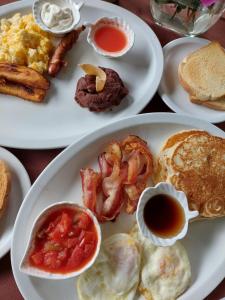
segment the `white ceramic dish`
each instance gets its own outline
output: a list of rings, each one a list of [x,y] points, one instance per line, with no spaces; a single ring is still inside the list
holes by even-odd
[[[73,18],[73,22],[68,28],[61,30],[54,30],[47,27],[43,22],[41,16],[41,10],[44,3],[49,2],[48,0],[34,0],[32,9],[33,15],[37,24],[45,31],[52,33],[57,36],[58,35],[62,35],[67,33],[74,29],[77,24],[79,23],[80,19],[80,8],[82,7],[83,3],[82,1],[78,3],[77,1],[77,3],[72,0],[55,0],[52,2],[62,8],[70,8],[72,12]]]
[[[10,152],[5,149],[0,147],[0,159],[5,161],[9,168],[11,175],[11,187],[7,207],[5,212],[0,220],[0,258],[4,256],[10,249],[14,223],[21,204],[26,194],[31,186],[29,177],[25,169],[19,160]]]
[[[81,34],[79,40],[69,53],[66,59],[69,63],[67,68],[62,69],[57,78],[51,80],[51,88],[48,92],[45,102],[41,104],[37,104],[14,97],[0,94],[0,109],[1,113],[0,122],[0,140],[2,145],[19,148],[53,148],[66,146],[92,129],[96,129],[112,121],[138,113],[144,108],[156,92],[162,74],[163,64],[163,56],[161,46],[156,36],[147,24],[135,15],[122,8],[104,1],[96,0],[86,0],[82,10],[80,25],[85,22],[92,23],[104,16],[108,17],[117,16],[125,19],[130,25],[134,31],[135,35],[135,44],[125,57],[114,59],[109,59],[97,54],[87,42],[87,31]],[[120,106],[116,107],[111,111],[103,113],[94,113],[82,108],[76,103],[74,98],[77,79],[84,75],[82,71],[77,65],[84,63],[94,63],[97,65],[112,68],[117,71],[129,90],[129,94],[123,101]],[[0,14],[0,18],[12,16],[15,12],[27,13],[31,13],[32,9],[32,0],[25,0],[2,6]]]
[[[51,204],[59,202],[63,199],[77,203],[81,203],[81,182],[79,173],[80,167],[97,167],[97,157],[105,145],[113,139],[125,138],[129,134],[135,134],[148,141],[150,147],[154,155],[159,152],[159,150],[166,138],[178,131],[193,128],[199,128],[204,129],[213,134],[225,137],[225,133],[211,124],[206,122],[182,115],[164,113],[157,113],[155,114],[148,114],[130,117],[105,126],[105,127],[90,133],[73,144],[61,153],[44,171],[34,184],[23,203],[15,223],[14,237],[12,242],[11,259],[14,276],[18,286],[22,294],[25,299],[40,300],[60,300],[64,299],[71,300],[78,300],[74,279],[54,282],[42,279],[32,278],[20,272],[19,267],[29,236],[32,224],[37,215],[46,207]],[[190,225],[188,234],[182,242],[186,247],[190,260],[192,268],[192,283],[190,287],[187,291],[180,299],[184,300],[197,299],[202,299],[213,290],[224,277],[225,273],[225,257],[221,251],[225,246],[225,220],[223,218],[211,221],[197,222]],[[127,232],[134,223],[135,217],[121,214],[116,222],[109,222],[101,226],[103,239],[107,236],[117,232]],[[24,220],[26,220],[26,226],[24,226]],[[23,237],[23,243],[20,242]]]
[[[88,43],[90,44],[97,53],[104,56],[113,58],[120,57],[124,55],[133,47],[134,43],[134,33],[133,31],[129,25],[125,20],[117,17],[112,17],[114,18],[102,18],[98,20],[93,24],[89,26],[89,30],[87,38]],[[102,49],[95,43],[94,37],[97,30],[103,27],[104,26],[108,26],[120,29],[120,30],[126,34],[127,39],[127,43],[126,47],[119,51],[115,52],[109,52]]]
[[[26,274],[37,277],[42,278],[54,280],[58,280],[67,279],[75,277],[79,275],[92,266],[96,259],[98,255],[100,249],[101,241],[101,231],[99,223],[97,219],[91,211],[83,206],[76,204],[73,202],[58,202],[60,203],[53,204],[45,208],[37,217],[33,224],[31,232],[27,246],[22,260],[20,266],[20,270]],[[34,248],[34,240],[37,233],[40,228],[43,224],[50,213],[57,211],[61,208],[67,208],[65,207],[82,211],[89,215],[95,226],[97,234],[98,240],[94,255],[93,256],[90,261],[89,261],[80,269],[76,271],[70,272],[63,274],[49,272],[33,267],[29,262],[29,255]]]
[[[163,47],[164,59],[164,70],[162,78],[159,87],[159,93],[164,102],[174,111],[178,113],[182,113],[214,123],[217,123],[225,121],[225,111],[219,111],[215,110],[199,105],[190,102],[188,94],[183,88],[180,84],[178,78],[178,66],[185,56],[196,50],[201,47],[208,44],[210,41],[200,38],[193,38],[185,37],[174,40]]]
[[[175,244],[176,241],[184,238],[187,233],[189,220],[198,216],[200,212],[196,211],[190,211],[188,207],[187,197],[183,191],[177,191],[174,186],[168,183],[164,182],[160,182],[155,186],[146,188],[142,193],[139,200],[137,209],[136,214],[137,223],[140,231],[146,238],[150,239],[152,243],[158,246],[166,247]],[[183,210],[184,214],[184,222],[183,227],[180,232],[178,232],[175,236],[168,238],[163,238],[157,235],[150,231],[150,230],[145,223],[143,215],[145,206],[148,201],[151,201],[151,198],[160,194],[169,195],[175,199],[181,206]]]

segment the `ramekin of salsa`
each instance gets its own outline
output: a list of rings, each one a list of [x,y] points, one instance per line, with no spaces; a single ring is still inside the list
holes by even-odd
[[[94,24],[90,25],[89,32],[87,38],[88,43],[93,47],[96,52],[104,56],[111,57],[120,57],[129,51],[132,47],[134,43],[134,32],[127,23],[123,19],[116,17],[112,18],[108,18],[104,17],[105,18],[98,19]]]
[[[101,233],[99,223],[91,211],[74,203],[62,202],[50,206],[41,213],[36,220],[33,227],[28,245],[23,259],[20,266],[20,270],[26,274],[49,279],[61,279],[74,277],[80,274],[93,264],[99,252],[101,240]]]

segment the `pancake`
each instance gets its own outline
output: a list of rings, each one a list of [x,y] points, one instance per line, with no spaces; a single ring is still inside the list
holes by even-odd
[[[159,156],[156,162],[155,163],[155,168],[153,176],[153,181],[156,183],[161,182],[165,182],[168,175],[168,170],[166,164],[169,163],[170,157],[178,144],[179,143],[180,143],[186,138],[201,131],[194,129],[192,130],[187,130],[181,131],[169,137],[165,142],[162,148],[161,149]]]
[[[158,166],[154,177],[156,182],[164,181],[173,184],[177,190],[183,190],[187,196],[190,210],[199,210],[199,218],[212,218],[225,216],[225,139],[213,136],[204,131],[195,131],[191,130],[188,135],[188,132],[179,133],[169,138],[164,145],[158,159]]]

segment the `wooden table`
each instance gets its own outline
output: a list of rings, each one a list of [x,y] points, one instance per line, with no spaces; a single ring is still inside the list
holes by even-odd
[[[7,149],[10,151],[23,163],[29,175],[32,183],[42,171],[49,163],[52,159],[62,151],[62,149],[48,150],[29,150]],[[179,37],[178,35],[162,28],[154,24],[150,16],[149,9],[149,0],[119,0],[117,4],[133,12],[149,24],[158,37],[162,45],[162,46],[170,41]],[[10,255],[8,254],[2,258],[0,262],[0,300],[19,300],[23,299],[17,287],[12,274],[10,259]],[[205,34],[202,36],[210,40],[218,40],[225,48],[225,19],[221,18],[219,22],[215,25]],[[158,94],[156,94],[150,104],[146,106],[142,113],[151,112],[169,112],[171,111],[162,101]],[[207,300],[218,300],[225,297],[225,278],[222,283],[205,299]],[[12,2],[12,0],[0,0],[0,5]],[[216,125],[225,131],[225,122]],[[224,249],[221,249],[221,255],[224,255]],[[0,10],[4,10],[4,6],[0,6]],[[192,300],[202,300],[200,299],[189,299]]]

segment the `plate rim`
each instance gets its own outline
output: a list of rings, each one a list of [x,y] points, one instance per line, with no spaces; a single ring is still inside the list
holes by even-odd
[[[16,234],[16,229],[18,225],[21,213],[28,202],[31,206],[32,198],[33,196],[35,198],[45,185],[59,170],[73,156],[98,138],[106,136],[121,129],[125,129],[135,125],[135,126],[148,124],[161,123],[176,123],[182,125],[188,125],[208,131],[215,135],[221,136],[225,138],[225,132],[214,125],[206,121],[185,115],[170,113],[147,113],[139,115],[127,117],[110,123],[105,126],[91,132],[77,140],[75,142],[65,149],[51,161],[49,165],[42,171],[27,194],[21,206],[16,219],[13,234],[11,253],[11,261],[14,278],[19,289],[24,298],[26,299],[20,280],[16,276],[16,263],[14,259],[15,243],[14,235]],[[215,275],[213,274],[198,288],[196,297],[203,299],[205,297],[222,281],[225,275],[225,258],[224,261],[219,267]],[[178,299],[182,299],[182,297]]]
[[[22,163],[13,153],[2,147],[0,147],[0,159],[11,165],[16,168],[16,170],[15,174],[18,180],[21,187],[22,193],[22,197],[20,206],[17,212],[18,215],[18,213],[23,201],[31,186],[31,183],[30,178],[26,169]],[[0,253],[0,259],[7,254],[11,247],[11,241],[12,241],[14,226],[10,231],[9,235],[9,239],[8,242],[6,242],[4,246],[4,250]],[[9,202],[14,200],[9,198]],[[18,216],[16,216],[14,220],[14,224],[15,223],[16,217]],[[13,180],[11,183],[13,184]]]
[[[111,9],[113,13],[120,13],[124,15],[130,15],[141,27],[145,29],[148,34],[147,39],[155,41],[152,44],[152,51],[157,54],[157,67],[154,75],[155,87],[151,89],[152,91],[151,93],[147,93],[147,95],[142,96],[137,103],[134,110],[127,115],[114,119],[115,121],[128,116],[140,113],[151,101],[157,91],[163,72],[164,59],[162,47],[160,42],[157,36],[150,26],[143,20],[132,12],[120,6],[114,4],[99,0],[85,0],[86,5],[93,7],[97,7],[100,9],[105,7]],[[21,139],[21,136],[19,139],[15,138],[1,137],[1,145],[5,147],[9,147],[19,149],[52,149],[61,148],[65,147],[69,145],[75,140],[88,133],[90,129],[80,134],[74,135],[74,133],[70,133],[72,134],[63,138],[47,138],[38,140],[29,138]],[[9,14],[16,10],[32,7],[32,0],[23,0],[3,5],[4,9],[0,16]],[[140,105],[139,102],[146,98],[146,101]],[[101,124],[97,129],[105,124]],[[107,123],[111,121],[107,121]]]
[[[169,42],[163,46],[164,62],[164,68],[165,66],[165,52],[166,52],[175,46],[188,43],[188,42],[193,41],[191,42],[196,41],[196,43],[200,46],[204,46],[206,42],[211,42],[211,41],[205,38],[195,37],[181,37],[176,39]],[[177,113],[186,114],[184,115],[190,116],[191,114],[181,109],[175,104],[174,103],[164,90],[162,86],[162,83],[164,75],[163,73],[161,79],[158,89],[158,92],[161,98],[166,105],[173,111]],[[220,123],[225,121],[225,113],[224,111],[224,116],[212,116],[214,117],[209,116],[209,122],[213,123],[215,124]],[[217,111],[221,113],[223,111]]]

